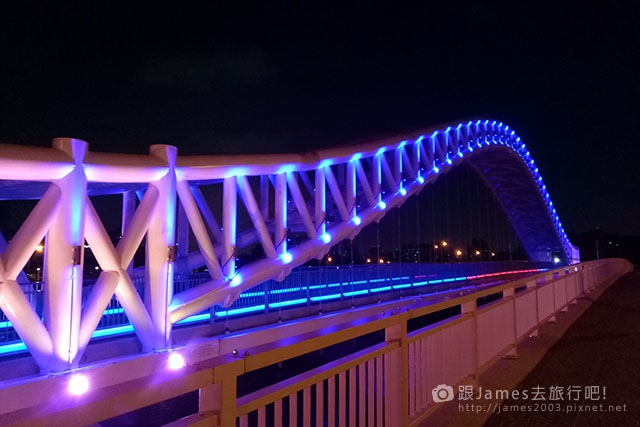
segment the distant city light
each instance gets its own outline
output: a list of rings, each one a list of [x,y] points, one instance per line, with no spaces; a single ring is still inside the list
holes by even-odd
[[[68,386],[68,390],[70,394],[78,396],[83,394],[87,392],[89,388],[89,382],[87,377],[83,375],[73,375],[69,381]]]
[[[43,252],[44,248],[45,247],[41,244],[40,244],[36,246],[35,251],[38,252]]]
[[[385,263],[384,262],[384,259],[380,259],[379,262],[381,264]]]
[[[496,254],[493,252],[491,252],[491,256],[495,256]]]
[[[438,244],[434,245],[434,249],[438,249],[440,247],[437,245]]]
[[[332,262],[333,260],[333,258],[332,257],[328,257],[327,260],[328,262]]]
[[[173,370],[177,370],[183,368],[186,364],[184,359],[182,355],[178,353],[174,352],[169,356],[168,361],[168,365],[169,369]]]
[[[441,243],[443,247],[445,247],[449,244],[445,241],[442,241]]]
[[[371,259],[369,258],[367,258],[366,261],[367,263],[371,263]]]
[[[460,256],[462,255],[462,251],[458,249],[458,250],[455,251],[456,256]]]
[[[475,253],[475,255],[479,255],[482,253],[478,250],[476,250]]]

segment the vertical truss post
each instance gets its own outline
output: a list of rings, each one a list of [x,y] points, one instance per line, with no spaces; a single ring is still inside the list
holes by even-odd
[[[183,257],[188,255],[189,251],[189,222],[184,208],[181,202],[178,206],[178,218],[177,239],[178,245],[177,249],[179,257]]]
[[[121,232],[121,236],[125,236],[125,231],[132,219],[136,209],[136,197],[135,191],[127,191],[122,194],[122,213]],[[127,270],[130,275],[133,270],[133,261],[127,266]]]
[[[276,175],[275,208],[275,245],[277,254],[284,254],[287,250],[287,188],[287,184],[286,173],[281,173]]]
[[[168,315],[168,305],[173,295],[174,267],[176,253],[175,248],[176,208],[176,184],[175,165],[177,153],[176,147],[165,145],[151,145],[150,154],[165,161],[168,167],[166,175],[160,179],[149,184],[158,191],[158,197],[155,208],[153,211],[147,235],[145,303],[151,317],[154,336],[152,346],[155,350],[169,347],[171,343],[171,334],[172,324]]]
[[[268,176],[264,175],[260,175],[260,210],[263,218],[265,222],[269,220],[269,181]]]
[[[403,168],[402,155],[403,147],[399,147],[394,150],[394,159],[393,174],[393,178],[397,188],[402,188],[402,174]]]
[[[378,200],[376,201],[381,202],[382,200],[382,190],[381,192],[382,184],[382,165],[381,158],[384,154],[376,154],[373,158],[373,163],[372,167],[373,171],[373,184],[372,188],[374,195]]]
[[[324,168],[320,167],[315,172],[315,226],[318,233],[320,236],[326,232],[326,185]]]
[[[356,161],[352,160],[347,163],[346,190],[346,203],[350,218],[353,218],[357,216],[356,207],[356,169],[355,164]]]
[[[237,215],[237,180],[236,176],[224,178],[223,185],[223,267],[223,274],[228,278],[235,275],[236,255],[236,237]]]
[[[81,140],[66,138],[58,138],[53,141],[53,147],[66,153],[73,158],[75,167],[68,175],[55,182],[61,192],[60,207],[53,221],[46,240],[45,315],[45,323],[50,333],[53,347],[53,355],[50,370],[59,371],[71,368],[78,350],[78,340],[80,325],[82,293],[84,242],[85,203],[87,182],[83,167],[83,163],[87,148],[87,143]]]

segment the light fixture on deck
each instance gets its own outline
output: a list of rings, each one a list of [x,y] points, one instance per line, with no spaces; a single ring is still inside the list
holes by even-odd
[[[362,221],[360,217],[356,216],[355,215],[352,219],[352,220],[356,226],[358,226],[360,225]]]
[[[176,352],[172,352],[174,353],[171,353],[168,359],[168,365],[169,369],[174,370],[178,370],[182,368],[186,365],[186,363],[182,355]]]
[[[87,392],[89,388],[89,383],[88,378],[84,375],[76,374],[78,375],[72,375],[69,381],[68,385],[68,389],[69,393],[76,396],[81,395]]]
[[[241,276],[238,274],[236,274],[232,279],[230,283],[231,285],[231,287],[235,287],[239,285],[240,284],[242,280],[241,281]]]
[[[381,200],[378,204],[378,205],[382,210],[386,209],[387,205],[386,202],[382,201]]]
[[[424,182],[425,182],[423,177],[419,176],[417,180],[420,184],[424,184]]]
[[[400,188],[399,192],[402,196],[406,196],[407,192],[405,188]]]
[[[331,240],[331,235],[328,233],[322,233],[324,234],[320,235],[321,240],[326,244],[328,244]]]
[[[280,258],[284,264],[288,264],[288,263],[292,262],[293,258],[291,254],[286,252],[282,254],[281,254]]]

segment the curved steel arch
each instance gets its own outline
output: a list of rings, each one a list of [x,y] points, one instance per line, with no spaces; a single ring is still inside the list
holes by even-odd
[[[115,293],[145,349],[170,348],[172,324],[215,304],[229,306],[243,291],[271,278],[282,279],[296,266],[325,255],[337,242],[352,237],[458,164],[467,163],[486,181],[497,196],[531,260],[548,260],[555,254],[567,262],[577,262],[580,254],[568,239],[535,163],[520,138],[507,126],[492,120],[475,121],[303,154],[214,156],[177,156],[176,147],[153,145],[148,156],[89,152],[85,142],[73,139],[55,139],[53,149],[0,145],[0,199],[40,198],[38,203],[0,257],[0,305],[42,369],[62,370],[77,364],[107,305]],[[45,295],[50,308],[44,325],[26,301],[16,280],[37,243],[47,234]],[[89,196],[102,194],[123,194],[123,234],[116,246],[111,242]],[[82,276],[82,258],[86,239],[103,272],[83,306],[77,278]],[[189,270],[195,265],[207,265],[211,281],[173,296],[173,271],[179,269]],[[144,303],[133,285],[130,263],[144,236],[147,241]],[[223,184],[221,228],[199,187],[211,183]],[[257,242],[263,246],[265,257],[237,270],[235,266],[236,248]],[[176,234],[185,233],[194,233],[200,250],[190,255],[176,248]],[[238,233],[237,208],[238,194],[251,220],[249,228]],[[304,230],[309,239],[294,248],[287,249],[287,230]],[[250,179],[260,179],[260,193],[257,199]],[[180,219],[176,218],[178,198],[180,202]],[[136,209],[136,194],[141,201]]]

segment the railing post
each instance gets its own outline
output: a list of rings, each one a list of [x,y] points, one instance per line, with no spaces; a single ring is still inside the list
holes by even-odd
[[[156,350],[171,347],[171,336],[172,324],[168,315],[168,305],[173,295],[174,265],[176,252],[175,247],[176,207],[176,183],[175,166],[177,151],[175,147],[167,145],[151,145],[150,154],[166,162],[168,169],[167,173],[159,180],[149,183],[149,187],[153,187],[159,192],[156,207],[153,211],[146,240],[146,269],[145,304],[151,316],[154,335],[152,347]]]
[[[478,333],[477,308],[477,299],[473,298],[472,300],[465,302],[461,304],[461,313],[463,316],[467,316],[471,318],[473,323],[472,328],[473,328],[472,337],[473,342],[472,345],[473,349],[474,369],[472,381],[473,388],[478,387],[479,383],[479,356]]]
[[[244,360],[238,359],[228,363],[222,363],[213,369],[213,380],[211,385],[199,389],[199,413],[204,414],[214,412],[218,412],[219,416],[219,426],[224,427],[235,427],[237,415],[237,376],[244,373]]]
[[[503,291],[503,299],[511,306],[513,319],[512,326],[512,340],[513,344],[511,349],[506,352],[503,356],[503,358],[512,359],[516,359],[518,355],[517,350],[517,337],[516,324],[517,320],[516,317],[517,315],[515,301],[515,288],[508,288]]]
[[[530,337],[539,337],[539,321],[540,323],[539,316],[538,296],[537,283],[536,279],[527,282],[527,291],[531,291],[534,293],[535,305],[535,316],[536,318],[535,327],[528,336]]]
[[[400,348],[384,355],[385,376],[384,380],[385,388],[384,392],[385,418],[385,425],[390,426],[404,426],[408,425],[409,408],[408,405],[409,400],[408,391],[408,353],[407,330],[407,317],[403,315],[398,316],[399,323],[393,325],[385,329],[385,339],[387,343],[394,342],[400,342]]]
[[[84,230],[86,191],[87,182],[83,167],[83,163],[87,148],[87,143],[81,140],[66,138],[58,138],[53,141],[53,147],[66,153],[74,159],[74,169],[67,175],[54,183],[61,191],[60,206],[46,239],[45,298],[45,323],[50,333],[53,347],[53,356],[50,367],[54,372],[70,368],[76,362],[81,315],[84,245]]]
[[[121,236],[124,236],[125,231],[132,219],[136,209],[136,195],[134,191],[127,191],[122,194],[122,209],[121,232]],[[133,270],[133,260],[127,267],[127,271],[130,275]]]
[[[223,259],[222,266],[223,274],[228,278],[232,277],[235,273],[236,255],[236,238],[237,216],[237,180],[236,176],[224,178],[223,185]]]

